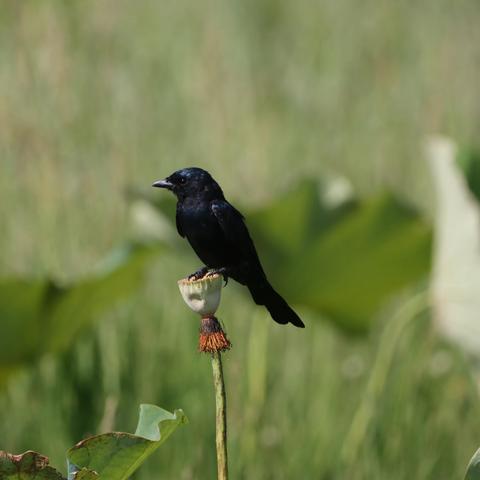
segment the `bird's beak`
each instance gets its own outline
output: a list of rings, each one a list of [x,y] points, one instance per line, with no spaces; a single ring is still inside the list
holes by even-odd
[[[159,180],[153,183],[152,185],[153,187],[164,188],[170,190],[173,188],[173,184],[167,180],[165,179],[163,180]]]

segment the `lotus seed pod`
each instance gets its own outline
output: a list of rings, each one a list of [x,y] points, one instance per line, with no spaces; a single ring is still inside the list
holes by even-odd
[[[223,278],[221,275],[215,274],[213,275],[208,275],[200,279],[196,279],[190,280],[186,278],[178,281],[179,288],[182,296],[186,304],[195,312],[204,317],[214,316],[220,302]]]

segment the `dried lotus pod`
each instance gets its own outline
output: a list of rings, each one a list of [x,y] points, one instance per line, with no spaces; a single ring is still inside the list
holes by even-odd
[[[178,281],[178,285],[182,296],[189,308],[201,316],[201,321],[199,341],[199,351],[212,354],[230,349],[231,344],[218,320],[214,315],[220,303],[223,277],[217,274],[208,275],[198,279],[190,279],[186,278]]]
[[[191,279],[186,278],[178,281],[178,285],[182,296],[189,308],[203,317],[214,315],[220,303],[222,284],[222,276],[216,274],[211,275],[207,275],[199,279]]]

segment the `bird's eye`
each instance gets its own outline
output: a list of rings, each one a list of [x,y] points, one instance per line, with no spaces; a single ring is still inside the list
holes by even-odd
[[[179,182],[179,183],[183,185],[187,182],[187,178],[185,177],[180,177]]]

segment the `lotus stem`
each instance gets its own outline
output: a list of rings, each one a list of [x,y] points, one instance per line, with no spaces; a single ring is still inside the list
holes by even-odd
[[[218,351],[213,353],[211,358],[215,393],[216,409],[216,440],[217,462],[217,474],[218,480],[228,480],[228,466],[227,443],[227,426],[226,422],[227,412],[226,397],[222,363],[221,353]]]

